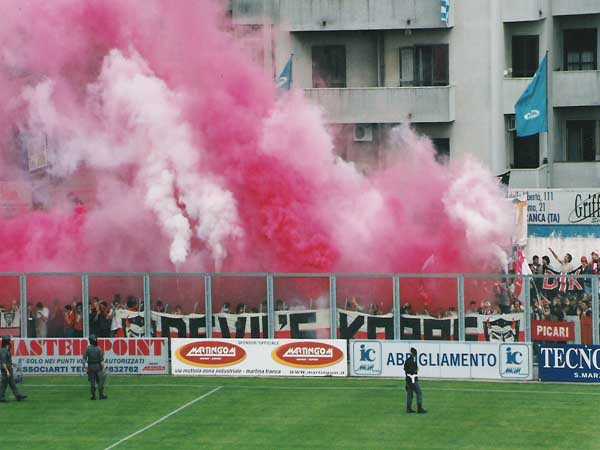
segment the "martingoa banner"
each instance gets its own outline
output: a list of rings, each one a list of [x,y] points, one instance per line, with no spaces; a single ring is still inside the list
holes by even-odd
[[[172,374],[184,376],[263,376],[267,377],[280,376],[331,376],[342,377],[347,375],[346,340],[340,340],[238,339],[184,339],[176,338],[171,340],[171,354]]]
[[[37,375],[59,374],[64,375],[82,375],[82,357],[88,346],[88,339],[81,338],[27,339],[14,337],[12,346],[13,356],[13,361],[20,365],[24,374]],[[115,339],[98,339],[99,346],[104,352],[105,363],[109,373],[125,375],[168,374],[168,350],[167,339],[131,339],[115,338]]]
[[[546,344],[539,346],[538,354],[539,376],[542,381],[585,382],[600,383],[600,346],[584,345],[561,345],[559,346]]]
[[[469,314],[465,316],[467,341],[513,342],[524,342],[524,313],[492,315]],[[275,312],[275,338],[309,339],[328,338],[330,334],[330,310],[326,309]],[[338,310],[338,336],[342,339],[367,339],[394,340],[394,323],[392,314],[380,315],[370,315],[354,311]],[[212,318],[213,338],[268,338],[268,319],[265,313],[245,313],[240,315],[230,314],[214,314]],[[401,338],[408,340],[458,340],[458,318],[438,318],[420,315],[402,315],[401,320]],[[201,314],[178,315],[152,312],[152,336],[187,337],[206,337],[206,316]],[[131,315],[121,321],[126,336],[135,337],[144,331],[143,313],[124,312]]]
[[[419,376],[426,378],[507,380],[532,380],[532,344],[510,343],[436,343],[392,341],[352,340],[349,345],[350,359],[350,376],[405,378],[404,364],[410,353],[410,348],[415,347],[418,352],[417,361],[419,368]]]

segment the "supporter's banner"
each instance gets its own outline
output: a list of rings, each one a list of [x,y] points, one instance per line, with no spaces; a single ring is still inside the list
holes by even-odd
[[[562,322],[540,321],[532,320],[532,340],[546,342],[571,342],[575,341],[575,322]]]
[[[142,311],[127,309],[117,309],[115,312],[117,322],[120,326],[119,331],[119,337],[135,338],[144,337],[145,335],[145,323],[144,312]]]
[[[532,380],[532,358],[531,344],[512,343],[426,343],[419,341],[412,342],[394,341],[352,340],[349,345],[350,359],[350,376],[390,377],[405,378],[404,363],[409,355],[411,347],[415,347],[418,353],[419,376],[427,378],[515,380]]]
[[[563,345],[559,346],[543,345],[539,345],[538,356],[539,376],[542,381],[587,382],[600,383],[600,346],[584,345]]]
[[[184,339],[176,338],[171,340],[171,354],[172,374],[186,376],[263,376],[267,377],[280,376],[347,376],[346,340],[340,340],[238,339]]]
[[[13,361],[20,365],[25,375],[46,375],[50,374],[73,375],[82,375],[82,357],[88,346],[88,340],[83,338],[29,339],[15,338],[12,345],[13,355]],[[109,373],[138,375],[143,374],[168,374],[168,358],[167,339],[129,339],[116,338],[112,339],[98,339],[99,347],[104,350],[105,363]]]
[[[330,309],[286,311],[275,311],[276,326],[275,338],[309,339],[326,338],[330,336]],[[466,316],[467,340],[509,342],[524,340],[524,312],[515,314],[489,315],[470,314]],[[338,314],[338,336],[342,339],[382,339],[392,340],[394,336],[394,323],[392,314],[374,315],[339,309]],[[227,314],[213,314],[213,338],[266,338],[268,334],[268,321],[267,314],[261,313]],[[458,318],[437,318],[421,315],[402,315],[401,320],[401,339],[446,340],[458,340]],[[183,337],[206,337],[206,317],[200,314],[178,315],[152,312],[152,324],[153,334],[157,336]]]
[[[549,296],[553,296],[559,293],[575,293],[583,291],[583,279],[571,278],[566,277],[558,271],[554,270],[550,267],[546,267],[544,273],[546,275],[558,275],[555,277],[545,277],[543,280],[542,288],[545,294],[552,294]],[[572,271],[567,273],[566,275],[580,275],[583,269],[581,266]]]
[[[6,311],[0,312],[0,328],[5,329],[16,328],[20,328],[20,310],[14,311]]]

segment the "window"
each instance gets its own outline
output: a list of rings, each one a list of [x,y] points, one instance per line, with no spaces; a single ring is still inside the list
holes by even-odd
[[[596,29],[575,29],[564,31],[564,67],[566,71],[583,70],[596,70],[597,66],[597,46]]]
[[[535,73],[538,67],[539,55],[539,37],[536,35],[526,36],[512,36],[512,77],[532,77]]]
[[[450,143],[448,138],[432,138],[432,142],[436,150],[436,160],[441,163],[448,161],[450,156]]]
[[[421,45],[413,47],[408,47],[400,48],[400,86],[447,86],[449,83],[449,67],[448,44],[442,44],[440,45]]]
[[[596,121],[592,120],[576,120],[574,121],[567,121],[567,149],[566,153],[567,161],[596,161]]]
[[[333,45],[331,46],[316,46],[312,47],[312,79],[313,87],[318,88],[328,87],[335,88],[346,88],[346,55],[345,46],[341,45]]]
[[[525,137],[518,137],[515,131],[513,139],[513,168],[520,169],[527,169],[539,167],[539,134]]]

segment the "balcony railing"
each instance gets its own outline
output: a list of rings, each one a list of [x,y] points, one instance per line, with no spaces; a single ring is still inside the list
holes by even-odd
[[[394,87],[305,89],[306,96],[321,105],[325,111],[327,121],[331,123],[357,123],[452,122],[455,117],[455,93],[454,86],[434,87]]]
[[[503,22],[511,22],[534,21],[540,20],[546,18],[546,12],[544,8],[544,0],[501,0],[502,10],[502,18]]]
[[[569,15],[577,15],[600,14],[600,3],[596,0],[552,0],[552,15],[556,16]]]
[[[593,71],[555,71],[553,74],[553,81],[552,106],[557,107],[586,106],[595,106],[600,105],[600,71],[597,70]]]

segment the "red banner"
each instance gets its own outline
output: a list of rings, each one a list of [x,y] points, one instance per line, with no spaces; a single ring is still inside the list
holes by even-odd
[[[575,341],[575,323],[571,322],[534,321],[532,323],[532,340],[536,341],[555,342],[571,342]]]

